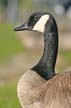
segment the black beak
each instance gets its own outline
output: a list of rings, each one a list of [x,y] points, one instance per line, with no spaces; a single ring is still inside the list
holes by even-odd
[[[24,24],[20,26],[15,28],[14,31],[19,31],[30,30],[30,29],[27,24]]]

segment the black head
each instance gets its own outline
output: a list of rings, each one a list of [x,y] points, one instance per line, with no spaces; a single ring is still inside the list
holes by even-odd
[[[44,33],[46,29],[48,33],[49,32],[55,27],[53,26],[57,24],[56,23],[53,17],[53,16],[46,12],[38,12],[33,14],[32,14],[24,24],[20,26],[15,28],[15,31],[21,31],[28,30],[35,31],[43,33]]]

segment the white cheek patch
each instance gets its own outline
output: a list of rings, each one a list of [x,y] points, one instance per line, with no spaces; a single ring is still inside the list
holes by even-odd
[[[46,22],[49,20],[50,15],[45,15],[41,16],[37,23],[34,25],[33,30],[39,31],[39,32],[43,33],[44,31]]]

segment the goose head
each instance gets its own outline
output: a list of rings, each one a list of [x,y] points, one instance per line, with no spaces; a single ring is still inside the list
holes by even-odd
[[[54,24],[55,25],[56,25],[55,21],[53,17],[53,16],[46,12],[35,12],[37,13],[32,14],[25,23],[20,26],[15,28],[14,30],[17,31],[22,31],[27,30],[34,31],[42,33],[48,32],[52,32],[55,28]]]

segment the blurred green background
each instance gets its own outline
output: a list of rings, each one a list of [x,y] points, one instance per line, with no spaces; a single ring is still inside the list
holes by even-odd
[[[24,32],[20,32],[16,33],[13,31],[16,26],[24,22],[28,16],[32,13],[36,11],[46,11],[51,13],[54,15],[58,25],[59,33],[59,49],[57,61],[56,66],[56,72],[60,72],[67,71],[71,70],[71,2],[63,2],[64,0],[61,3],[61,0],[52,0],[54,1],[48,0],[8,0],[0,0],[0,108],[20,108],[20,105],[17,97],[17,93],[16,90],[18,81],[22,74],[35,64],[37,63],[41,56],[43,52],[43,35],[42,37],[39,33],[27,32],[29,31]],[[40,39],[40,43],[39,41]],[[38,36],[35,36],[36,35]]]

